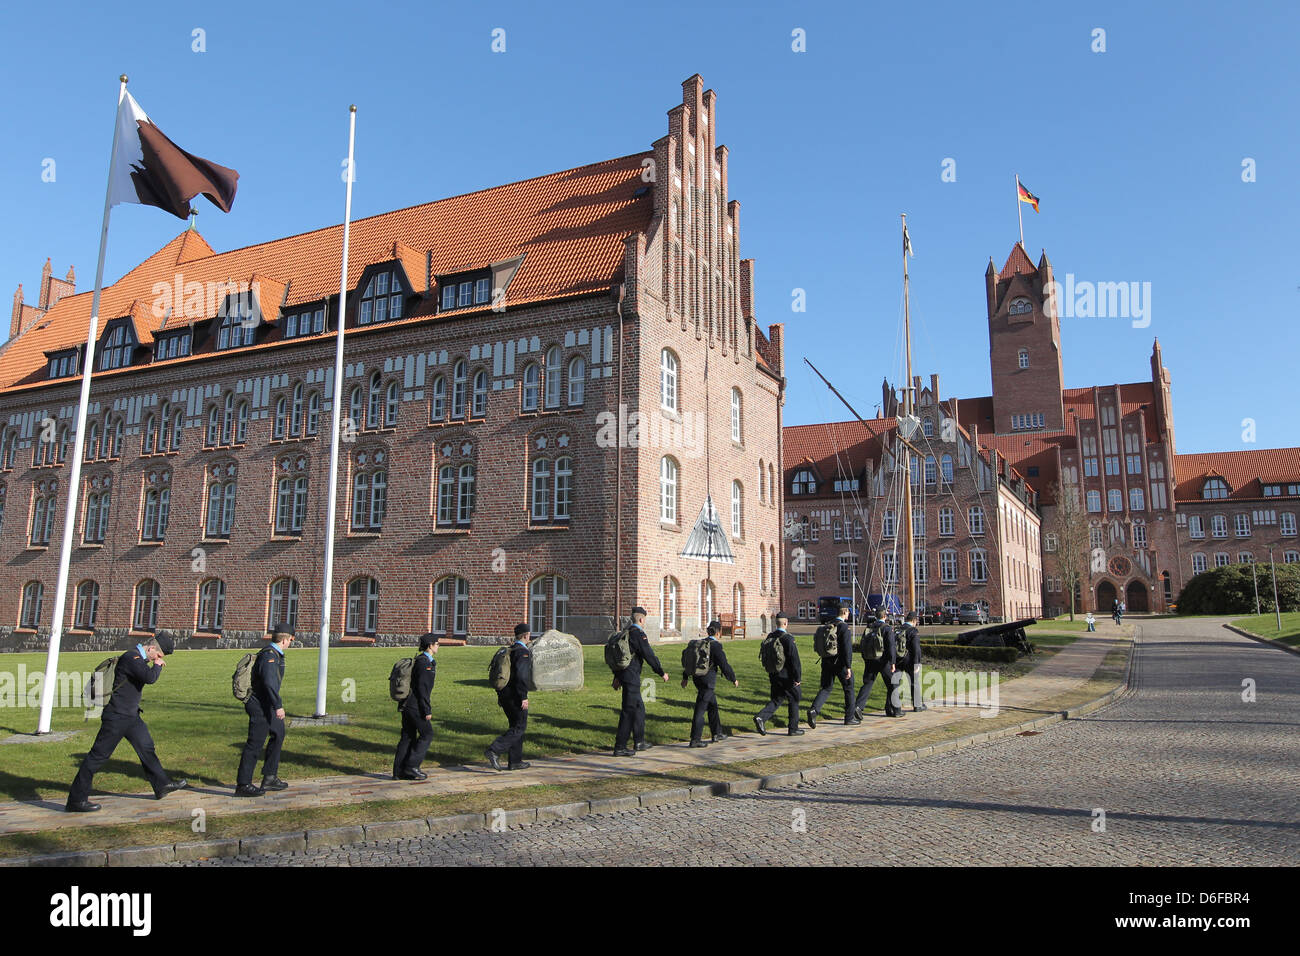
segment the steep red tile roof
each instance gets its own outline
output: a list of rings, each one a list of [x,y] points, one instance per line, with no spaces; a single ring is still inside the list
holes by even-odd
[[[858,476],[864,471],[867,460],[879,463],[882,434],[887,444],[896,425],[893,417],[868,420],[865,426],[857,420],[783,427],[783,471],[787,480],[800,465],[811,464],[821,482],[819,492],[831,493],[831,482],[838,477]]]
[[[1007,278],[1015,274],[1031,274],[1037,271],[1035,267],[1021,244],[1017,243],[1013,248],[998,276],[999,280]]]
[[[354,289],[363,270],[372,264],[399,258],[418,291],[426,290],[427,256],[431,254],[433,276],[479,268],[523,254],[525,259],[509,288],[509,306],[600,291],[622,277],[625,236],[647,228],[653,211],[653,194],[634,195],[642,186],[642,160],[651,153],[636,154],[373,216],[352,222],[348,283]],[[341,224],[217,254],[197,232],[185,231],[102,291],[101,323],[127,314],[137,300],[149,307],[141,338],[146,343],[163,323],[162,315],[152,315],[156,281],[171,284],[179,271],[183,282],[249,281],[256,274],[267,286],[262,295],[277,300],[263,315],[269,322],[276,318],[285,284],[290,291],[285,306],[315,302],[338,293],[342,230]],[[92,296],[89,291],[61,299],[38,326],[18,337],[0,356],[0,389],[36,379],[43,371],[46,353],[84,343]]]
[[[1229,498],[1245,500],[1263,498],[1262,483],[1300,483],[1300,447],[1266,449],[1174,455],[1175,501],[1202,501],[1202,486],[1206,478],[1215,475],[1225,479],[1231,490]]]

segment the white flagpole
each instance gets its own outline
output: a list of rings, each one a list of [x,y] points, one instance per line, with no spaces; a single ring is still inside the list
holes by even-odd
[[[329,642],[330,638],[335,524],[336,520],[338,463],[344,367],[343,363],[350,228],[350,212],[354,177],[355,105],[350,107],[350,124],[339,304],[337,323],[332,417],[331,448],[322,597],[322,610],[318,665],[318,677],[315,716],[321,717],[326,714]]]
[[[124,73],[120,78],[118,109],[115,113],[114,130],[92,302],[85,349],[82,361],[82,379],[70,474],[68,478],[66,508],[45,676],[42,689],[37,734],[50,733],[59,653],[62,634],[71,549],[77,509],[79,485],[84,447],[84,437],[94,356],[111,208],[111,187],[118,146],[118,117],[126,92],[127,77]]]
[[[1024,246],[1023,233],[1023,218],[1022,201],[1020,197],[1020,184],[1018,178],[1018,174],[1016,174],[1016,201],[1018,213],[1020,236],[1020,243],[1022,247]]]

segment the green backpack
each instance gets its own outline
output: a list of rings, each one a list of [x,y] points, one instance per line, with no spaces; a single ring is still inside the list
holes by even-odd
[[[774,631],[767,636],[760,645],[760,661],[765,671],[770,675],[774,675],[784,669],[786,664],[786,656],[784,644],[780,637],[781,631]]]
[[[711,638],[691,640],[683,650],[681,659],[684,672],[690,676],[701,677],[706,676],[712,666],[711,653]]]
[[[827,622],[820,625],[814,635],[813,647],[815,652],[824,660],[828,660],[837,657],[839,652],[838,643],[838,630],[835,622]]]
[[[616,675],[632,664],[633,654],[630,639],[629,629],[625,627],[619,631],[609,636],[604,645],[604,654],[606,663]]]
[[[391,700],[401,703],[411,694],[411,679],[415,664],[415,658],[403,658],[396,662],[391,670],[389,679]]]
[[[871,662],[877,662],[883,659],[885,655],[885,643],[879,626],[869,629],[863,633],[861,643],[861,651],[865,660]]]
[[[252,692],[251,686],[253,665],[257,657],[257,653],[247,653],[239,661],[232,676],[232,691],[234,698],[242,702],[246,702],[250,699]]]
[[[116,669],[119,657],[115,656],[105,660],[98,665],[92,675],[91,692],[92,698],[91,702],[94,706],[103,707],[107,705],[116,686]]]
[[[511,683],[512,675],[511,645],[505,645],[498,649],[494,654],[489,664],[488,673],[489,682],[493,689],[499,691],[503,690]]]

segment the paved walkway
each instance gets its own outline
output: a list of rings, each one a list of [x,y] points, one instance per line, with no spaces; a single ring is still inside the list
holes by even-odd
[[[690,749],[685,742],[657,746],[633,758],[614,758],[608,751],[530,759],[529,770],[497,774],[485,765],[431,770],[428,781],[412,783],[377,774],[334,776],[291,782],[291,789],[252,800],[232,797],[232,789],[201,786],[155,801],[151,792],[92,796],[104,809],[92,814],[66,814],[61,801],[0,802],[0,834],[81,826],[190,821],[196,808],[214,814],[338,806],[358,802],[508,789],[540,784],[566,784],[630,774],[672,773],[693,768],[787,755],[933,728],[970,718],[979,708],[930,704],[930,710],[893,721],[869,713],[860,726],[846,727],[834,721],[839,714],[842,697],[837,685],[827,709],[832,722],[819,722],[817,730],[792,738],[784,733],[784,708],[763,738],[752,729],[704,749]],[[1122,634],[1108,622],[1104,630],[1078,638],[1025,675],[998,686],[996,702],[1001,711],[1024,710],[1027,720],[1045,712],[1035,704],[1073,689],[1092,676],[1106,653],[1119,643]],[[805,684],[804,711],[816,689]]]
[[[1296,815],[1300,778],[1300,658],[1234,634],[1212,622],[1145,621],[1135,663],[1133,691],[1094,715],[1053,725],[1035,736],[1002,738],[990,744],[783,789],[506,829],[370,842],[309,852],[211,860],[201,865],[657,865],[1136,865],[1294,865],[1300,861],[1300,823]],[[1253,682],[1254,698],[1242,699],[1245,680]],[[1051,662],[1053,669],[1067,669],[1065,659]]]

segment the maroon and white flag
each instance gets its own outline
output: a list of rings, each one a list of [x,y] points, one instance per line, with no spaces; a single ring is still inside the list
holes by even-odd
[[[191,199],[201,193],[224,212],[229,212],[235,196],[239,173],[184,151],[157,128],[127,91],[120,101],[117,120],[118,144],[110,177],[110,204],[135,203],[157,206],[184,220],[188,217]]]

